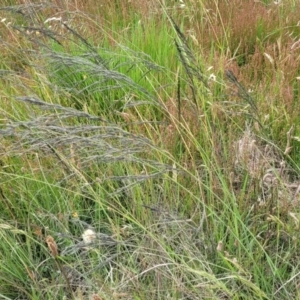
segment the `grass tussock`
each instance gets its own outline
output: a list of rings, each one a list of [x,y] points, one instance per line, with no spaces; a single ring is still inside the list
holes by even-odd
[[[296,108],[298,100],[298,7],[293,1],[179,1],[98,1],[3,2],[0,9],[1,17],[0,28],[2,51],[0,66],[0,92],[2,103],[0,111],[0,211],[0,296],[4,299],[290,299],[299,299],[299,157],[298,116]]]

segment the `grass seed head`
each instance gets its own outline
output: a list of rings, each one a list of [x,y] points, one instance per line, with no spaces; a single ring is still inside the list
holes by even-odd
[[[56,243],[52,236],[48,235],[46,239],[46,242],[51,253],[53,257],[57,257],[58,255],[58,248]]]

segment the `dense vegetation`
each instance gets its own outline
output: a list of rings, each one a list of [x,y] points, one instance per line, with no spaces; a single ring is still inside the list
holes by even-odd
[[[299,107],[300,91],[300,3],[296,0],[269,1],[239,0],[130,0],[72,0],[58,1],[2,0],[0,10],[1,59],[0,64],[0,141],[0,299],[95,299],[300,299],[299,237],[300,205]]]

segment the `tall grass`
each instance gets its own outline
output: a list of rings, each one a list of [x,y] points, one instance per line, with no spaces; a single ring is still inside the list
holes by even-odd
[[[179,3],[135,0],[130,2],[120,1],[84,2],[74,1],[44,3],[2,4],[0,30],[3,40],[1,68],[1,106],[0,215],[0,294],[3,299],[298,299],[299,198],[298,116],[295,110],[298,98],[297,85],[297,38],[298,30],[294,14],[298,9],[293,1],[284,1],[280,4],[248,1],[184,1]]]

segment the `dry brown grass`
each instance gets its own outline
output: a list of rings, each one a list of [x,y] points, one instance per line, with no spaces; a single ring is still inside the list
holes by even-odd
[[[223,45],[229,47],[221,50],[226,54],[224,61],[224,69],[229,68],[233,70],[240,80],[251,86],[252,83],[259,83],[261,87],[270,86],[269,93],[272,93],[272,88],[277,85],[280,77],[281,83],[281,88],[278,95],[290,102],[292,97],[295,78],[298,74],[299,51],[298,40],[297,36],[299,32],[297,15],[299,14],[299,6],[293,10],[288,8],[288,5],[278,6],[273,3],[265,6],[262,2],[234,0],[236,1],[218,1],[217,6],[214,1],[207,2],[208,18],[212,21],[207,23],[205,29],[199,28],[198,35],[202,37],[203,46],[208,50],[213,39],[217,45],[223,39]]]

